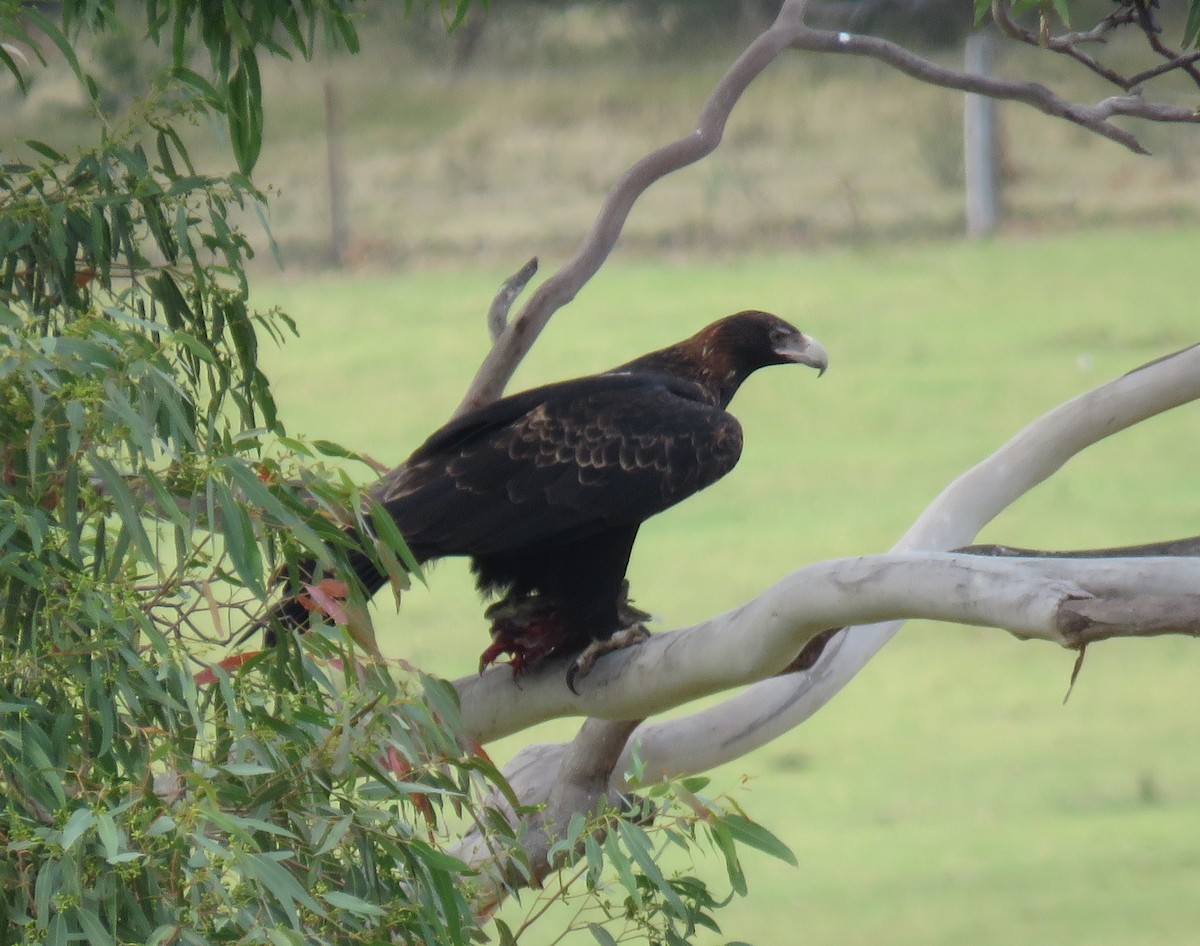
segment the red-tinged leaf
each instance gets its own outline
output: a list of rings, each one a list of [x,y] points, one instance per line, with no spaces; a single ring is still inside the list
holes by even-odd
[[[302,605],[311,610],[317,610],[332,620],[335,624],[343,626],[349,623],[349,616],[341,603],[349,597],[349,589],[345,582],[332,579],[325,579],[314,585],[304,585],[307,595],[300,598]],[[307,597],[308,601],[303,600]]]
[[[412,770],[411,764],[401,756],[399,752],[389,745],[381,761],[384,769],[394,775],[402,782],[406,781]],[[431,829],[436,828],[436,814],[429,798],[420,794],[415,794],[409,799]]]
[[[248,651],[229,656],[218,662],[216,666],[227,672],[231,672],[239,668],[248,661],[259,655],[262,651]],[[194,675],[194,680],[197,685],[214,685],[218,680],[214,667],[210,666]]]
[[[494,764],[482,743],[478,739],[472,738],[467,741],[472,754],[490,763]]]
[[[321,580],[316,587],[336,600],[343,601],[349,598],[349,587],[347,583],[337,579],[327,578]]]
[[[411,766],[399,753],[394,747],[388,747],[386,754],[386,764],[388,769],[394,774],[403,779],[411,772]]]

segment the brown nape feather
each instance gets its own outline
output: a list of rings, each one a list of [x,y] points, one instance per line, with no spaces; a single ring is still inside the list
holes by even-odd
[[[509,396],[460,417],[438,430],[402,465],[384,477],[371,493],[393,517],[419,563],[447,556],[470,556],[482,592],[497,599],[488,611],[494,642],[483,654],[485,664],[507,653],[516,673],[550,655],[575,655],[645,617],[628,603],[625,573],[637,531],[645,520],[715,482],[735,466],[743,444],[740,424],[724,409],[742,382],[759,367],[796,362],[824,370],[826,359],[821,345],[776,316],[749,310],[720,320],[692,337],[601,374],[552,384]],[[365,553],[351,562],[356,577],[371,595],[384,584],[383,576]],[[284,624],[297,625],[295,599],[287,599],[274,612]]]
[[[816,367],[823,373],[826,363],[823,347],[777,316],[756,310],[746,310],[713,323],[689,338],[661,350],[644,355],[613,371],[643,371],[660,372],[695,382],[703,388],[711,402],[723,408],[727,406],[742,383],[757,369],[771,365],[797,362]],[[798,337],[807,343],[812,354],[810,361],[796,358],[779,349],[778,342]]]

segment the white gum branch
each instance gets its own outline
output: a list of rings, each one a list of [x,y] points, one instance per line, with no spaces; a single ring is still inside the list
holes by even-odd
[[[1200,398],[1200,345],[1151,363],[1081,395],[1035,420],[992,455],[956,479],[933,501],[894,547],[894,551],[937,550],[967,545],[989,521],[1087,447],[1155,415]],[[674,720],[643,725],[634,735],[642,758],[647,761],[647,778],[699,772],[743,755],[801,724],[834,696],[898,632],[903,620],[850,628],[830,643],[819,661],[809,670],[762,682],[712,708]],[[1134,571],[1136,560],[1114,560]],[[1049,569],[1049,559],[1041,559],[1041,567]]]
[[[577,714],[614,720],[649,717],[703,696],[762,680],[783,670],[813,637],[827,628],[897,618],[916,618],[1002,628],[1023,639],[1041,639],[1067,647],[1077,646],[1078,640],[1064,625],[1064,604],[1080,600],[1133,603],[1134,599],[1153,601],[1160,595],[1185,596],[1200,586],[1200,559],[998,559],[962,554],[924,552],[884,554],[819,563],[794,572],[741,608],[692,627],[653,635],[648,642],[602,659],[572,694],[565,682],[565,662],[555,663],[515,683],[506,667],[458,683],[464,717],[472,735],[484,742],[513,733],[550,718]],[[1133,606],[1128,633],[1145,633],[1139,611]]]
[[[1001,449],[950,484],[898,542],[892,554],[822,563],[797,571],[743,607],[690,628],[656,634],[644,645],[601,659],[575,695],[566,688],[564,668],[553,664],[516,681],[504,667],[456,682],[467,730],[484,742],[556,716],[575,715],[620,719],[644,718],[703,695],[761,681],[717,707],[676,720],[643,725],[636,734],[643,760],[659,775],[697,771],[738,756],[803,721],[840,689],[893,636],[902,620],[913,617],[1002,627],[1016,634],[1072,645],[1055,622],[1062,602],[1074,598],[1188,594],[1196,588],[1192,559],[1153,558],[1092,560],[1052,559],[1019,560],[945,554],[903,554],[943,550],[967,544],[989,520],[1088,446],[1134,424],[1200,396],[1200,349],[1199,345],[1145,366],[1069,401],[1030,424]],[[771,679],[820,630],[848,624],[858,625],[835,641],[812,670]]]
[[[925,551],[966,545],[988,521],[1088,446],[1162,412],[1200,398],[1200,349],[1199,345],[1159,360],[1075,398],[1034,421],[996,452],[950,484],[907,531],[890,554],[822,563],[794,572],[742,608],[689,629],[658,634],[639,647],[601,659],[576,696],[566,689],[564,667],[552,666],[515,684],[504,667],[457,683],[467,728],[485,741],[555,716],[581,714],[617,720],[642,718],[692,698],[760,677],[759,681],[716,706],[678,718],[638,725],[613,769],[608,791],[621,791],[636,748],[646,782],[700,772],[746,754],[805,721],[835,695],[912,616],[995,626],[1021,637],[1075,647],[1107,637],[1179,633],[1200,637],[1200,558],[1174,557],[1012,559]],[[537,744],[524,748],[505,769],[513,789],[526,805],[546,802],[570,765],[564,762],[569,745]],[[849,624],[808,671],[761,679],[787,665],[808,640],[825,628]],[[459,845],[458,856],[489,871],[503,871],[483,839],[471,833]],[[502,897],[502,883],[487,882],[487,897]],[[622,735],[628,724],[613,722],[612,733]]]

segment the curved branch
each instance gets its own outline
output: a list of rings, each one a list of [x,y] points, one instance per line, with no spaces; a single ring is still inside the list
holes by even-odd
[[[1195,346],[1151,363],[1073,399],[1034,421],[988,458],[956,479],[937,497],[897,543],[895,551],[954,548],[968,543],[990,520],[1088,446],[1159,413],[1200,398],[1200,346]],[[643,725],[635,735],[643,759],[655,766],[646,778],[701,771],[748,753],[802,723],[833,697],[900,630],[901,620],[855,628],[834,637],[812,669],[780,678],[766,680],[714,707],[678,719]]]
[[[1049,115],[1065,119],[1141,154],[1149,153],[1131,133],[1110,123],[1112,117],[1137,117],[1157,122],[1200,123],[1200,110],[1147,101],[1137,94],[1109,97],[1091,106],[1067,101],[1042,84],[981,76],[942,67],[889,41],[873,37],[809,28],[802,22],[807,0],[785,0],[774,24],[756,38],[723,77],[703,107],[693,131],[643,156],[622,175],[607,197],[588,234],[570,261],[538,287],[516,318],[501,329],[503,318],[491,317],[494,345],[478,370],[455,414],[461,414],[499,397],[518,366],[552,316],[572,300],[608,258],[637,199],[658,180],[707,156],[720,145],[729,115],[747,88],[785,48],[874,58],[920,81],[946,88],[1025,103]],[[1056,49],[1075,52],[1077,59],[1127,91],[1136,85],[1075,50],[1075,43],[1100,41],[1118,23],[1115,13],[1090,32],[1055,38]],[[513,298],[502,288],[500,295],[504,315]],[[1192,57],[1182,56],[1172,65],[1190,70]],[[1001,26],[1006,22],[1007,4],[998,2]],[[1019,40],[1024,34],[1008,17],[1007,22]],[[1167,71],[1161,67],[1138,78]]]
[[[1065,603],[1083,598],[1127,610],[1126,636],[1164,632],[1160,598],[1186,596],[1200,584],[1200,560],[1189,558],[1097,559],[991,559],[978,556],[926,552],[885,554],[824,562],[793,573],[743,607],[690,628],[655,634],[645,643],[607,657],[571,693],[565,681],[566,661],[559,661],[522,680],[518,690],[505,667],[457,683],[465,722],[472,736],[487,742],[557,716],[580,715],[616,720],[658,714],[695,698],[761,680],[783,669],[809,640],[832,625],[860,624],[887,619],[922,618],[970,625],[1000,627],[1022,639],[1041,639],[1074,648],[1081,642],[1073,635],[1078,615],[1060,619]],[[1193,625],[1184,620],[1172,627],[1175,633],[1193,633]]]
[[[1139,154],[1149,154],[1135,136],[1109,122],[1113,116],[1139,117],[1158,122],[1200,123],[1200,116],[1195,109],[1145,101],[1138,95],[1109,97],[1092,106],[1066,101],[1040,83],[988,77],[946,68],[914,54],[895,43],[874,37],[804,28],[793,43],[793,48],[811,51],[850,54],[881,61],[922,82],[1004,100],[1019,101],[1052,116],[1064,119],[1112,140]]]
[[[702,109],[694,130],[642,157],[625,172],[608,195],[592,227],[573,258],[539,287],[514,320],[507,326],[480,367],[456,413],[461,413],[498,398],[518,365],[555,312],[570,302],[607,259],[635,202],[654,182],[707,156],[720,144],[728,117],[745,90],[780,53],[788,48],[801,30],[804,0],[786,0],[774,24],[757,37],[725,74]]]
[[[857,611],[815,589],[803,618],[779,608],[798,606],[810,581],[819,583],[831,569],[843,582],[856,566],[841,562],[818,565],[799,571],[741,609],[684,631],[660,633],[638,648],[601,659],[576,698],[566,687],[562,668],[555,665],[521,679],[519,688],[505,667],[456,681],[466,727],[484,741],[560,715],[591,715],[620,719],[649,716],[697,696],[760,680],[751,690],[694,716],[641,727],[637,735],[649,767],[663,759],[699,758],[717,742],[727,761],[804,720],[851,679],[899,628],[899,622],[861,626],[837,637],[812,669],[777,679],[762,679],[786,667],[809,640],[833,626],[845,624],[848,612],[858,614],[857,621],[918,616],[970,621],[959,604],[879,599]],[[1059,406],[1026,427],[996,453],[952,482],[902,537],[892,552],[947,549],[967,544],[987,522],[1085,448],[1147,418],[1200,397],[1200,346],[1195,346],[1139,368]],[[946,560],[967,564],[959,577],[1020,561],[958,554]],[[705,740],[682,740],[679,734],[699,717]],[[1164,563],[1167,559],[1115,559],[1149,580],[1139,562]],[[1059,559],[1062,568],[1091,560]],[[689,637],[703,640],[702,646],[685,643]],[[1177,586],[1162,593],[1186,593]],[[879,557],[857,560],[879,564]]]
[[[573,815],[613,803],[624,788],[631,759],[627,739],[640,722],[616,717],[670,709],[686,699],[761,677],[777,668],[829,623],[899,615],[1002,627],[1022,639],[1042,639],[1076,650],[1104,638],[1173,634],[1200,636],[1200,583],[1200,558],[1080,559],[1008,559],[945,553],[906,553],[824,562],[791,575],[739,610],[690,629],[657,634],[646,643],[603,660],[574,694],[567,689],[562,662],[526,680],[518,697],[489,719],[491,728],[473,733],[484,741],[558,715],[591,714],[572,743],[525,747],[504,773],[524,805],[546,804],[532,819],[523,842],[530,873],[517,879],[507,856],[490,849],[483,831],[468,832],[454,854],[484,871],[480,909],[491,909],[514,883],[538,883],[557,866],[549,855]],[[658,727],[676,737],[696,736],[667,754],[657,750],[661,740],[639,737],[647,782],[709,767],[722,745],[696,715]],[[480,726],[480,709],[513,689],[509,674],[499,667],[461,689],[463,715],[469,726]],[[499,795],[489,802],[515,825],[519,815]]]

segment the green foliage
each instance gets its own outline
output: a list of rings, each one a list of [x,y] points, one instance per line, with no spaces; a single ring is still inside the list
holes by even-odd
[[[653,785],[622,810],[605,809],[588,818],[576,813],[565,832],[550,848],[549,858],[561,867],[524,907],[520,921],[515,927],[497,920],[501,942],[514,942],[556,902],[566,921],[559,939],[586,932],[601,946],[628,941],[681,946],[692,941],[699,931],[722,932],[713,913],[748,891],[738,846],[753,847],[794,866],[797,860],[788,848],[765,828],[749,820],[729,798],[707,799],[703,794],[709,779],[695,776],[677,783]],[[731,892],[720,900],[697,873],[693,857],[707,851],[724,865]]]
[[[252,308],[243,266],[251,251],[230,212],[262,201],[249,177],[263,137],[256,52],[286,52],[271,38],[277,27],[307,57],[318,24],[350,48],[356,40],[344,7],[309,4],[148,4],[150,39],[171,38],[173,58],[147,95],[120,119],[104,113],[100,84],[77,57],[78,33],[113,26],[113,4],[67,4],[58,27],[33,6],[4,6],[7,33],[26,39],[34,27],[66,58],[101,121],[99,142],[70,157],[46,141],[24,141],[32,161],[0,165],[0,785],[0,943],[371,942],[386,928],[402,938],[465,942],[474,926],[462,865],[429,843],[445,799],[468,800],[495,773],[478,763],[424,697],[376,670],[329,672],[357,664],[337,633],[312,635],[237,673],[196,677],[200,658],[260,613],[275,571],[344,543],[330,510],[359,507],[342,473],[321,464],[321,449],[287,439],[257,357],[262,338],[280,339],[294,329],[283,313]],[[238,171],[218,177],[197,172],[176,127],[205,114],[226,117]],[[210,56],[206,75],[192,68],[191,32]],[[4,61],[22,86],[27,78],[7,51]]]
[[[330,943],[375,942],[383,929],[414,940],[465,942],[472,924],[461,864],[430,846],[427,836],[445,799],[468,797],[476,772],[458,763],[465,750],[430,714],[427,706],[375,671],[351,680],[328,679],[310,660],[339,652],[337,645],[314,636],[302,659],[308,668],[304,690],[279,689],[259,673],[220,674],[217,686],[200,690],[181,662],[150,656],[131,645],[111,655],[90,652],[91,673],[61,683],[52,694],[28,666],[5,673],[2,761],[7,789],[0,837],[8,852],[0,867],[7,917],[0,935],[7,944],[83,937],[90,942],[281,942]],[[379,761],[381,753],[405,761],[403,780]]]
[[[259,54],[312,56],[318,31],[336,46],[358,48],[349,2],[149,2],[143,25],[151,43],[171,50],[146,94],[129,103],[113,94],[80,53],[87,41],[124,28],[115,1],[63,3],[57,24],[33,4],[0,5],[0,28],[41,55],[35,33],[65,58],[97,119],[98,141],[69,155],[54,141],[25,140],[26,160],[0,163],[0,851],[0,943],[373,943],[385,941],[465,943],[482,937],[473,871],[446,851],[464,825],[484,825],[491,844],[521,864],[520,840],[480,802],[487,790],[509,791],[493,766],[459,730],[453,691],[441,682],[362,662],[346,632],[314,620],[313,633],[263,654],[205,665],[263,615],[278,575],[296,572],[303,558],[335,563],[348,551],[344,523],[374,524],[379,565],[400,584],[414,561],[391,522],[360,496],[343,466],[360,458],[346,447],[289,438],[259,363],[260,345],[295,332],[286,314],[252,306],[244,265],[253,252],[232,214],[264,202],[251,177],[264,135]],[[677,943],[705,924],[714,901],[696,880],[660,873],[648,831],[610,813],[603,855],[589,861],[588,891],[602,890],[602,868],[628,893],[620,918]],[[179,129],[203,117],[225,120],[236,171],[215,175],[198,171]],[[23,90],[33,68],[5,46],[0,58]],[[463,18],[468,0],[441,0],[450,25]],[[730,820],[731,838],[762,844],[762,836]]]

